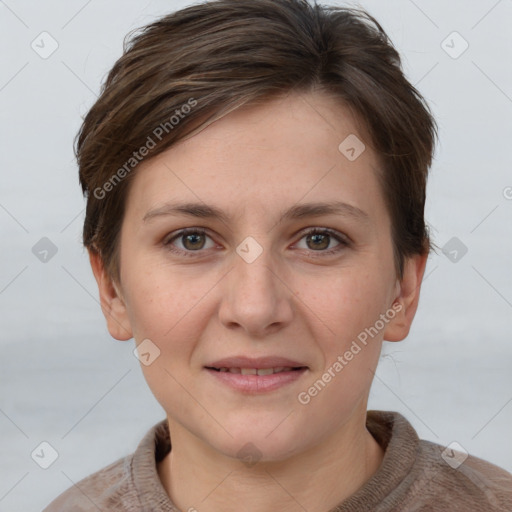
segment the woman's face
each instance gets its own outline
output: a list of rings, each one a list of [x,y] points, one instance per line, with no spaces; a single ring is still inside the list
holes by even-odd
[[[255,450],[262,459],[277,460],[297,454],[332,436],[355,415],[364,417],[369,390],[380,353],[382,339],[398,340],[406,336],[416,306],[408,317],[392,303],[401,297],[401,283],[397,281],[394,268],[390,220],[376,176],[379,163],[369,146],[363,150],[364,136],[358,132],[349,111],[326,96],[314,93],[294,94],[255,107],[239,109],[138,167],[128,196],[120,240],[120,281],[107,318],[112,336],[123,340],[133,336],[141,348],[142,370],[151,390],[167,413],[171,427],[189,433],[197,441],[229,456],[247,455],[244,450]],[[120,332],[120,323],[129,333]]]

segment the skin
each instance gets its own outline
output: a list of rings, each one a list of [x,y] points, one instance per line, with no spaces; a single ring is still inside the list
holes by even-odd
[[[359,489],[375,473],[382,461],[383,451],[365,427],[368,396],[383,340],[400,341],[407,336],[416,311],[427,255],[417,255],[406,260],[403,280],[397,280],[393,260],[390,219],[375,174],[380,162],[369,146],[355,161],[349,161],[337,148],[350,133],[365,140],[349,110],[321,92],[295,93],[254,106],[236,110],[138,167],[127,200],[120,240],[120,282],[112,281],[98,256],[90,252],[90,261],[98,284],[102,306],[111,336],[120,340],[151,340],[161,353],[149,366],[141,365],[147,383],[166,412],[173,449],[158,466],[159,477],[172,500],[182,511],[194,508],[202,512],[239,510],[242,499],[244,510],[254,512],[271,510],[325,512]],[[203,366],[226,356],[252,356],[278,355],[300,361],[309,368],[297,381],[274,391],[251,396],[222,385]],[[306,406],[298,401],[298,393],[308,390],[366,328],[371,326],[395,303],[403,307]],[[279,221],[281,212],[297,203],[344,201],[368,213],[367,223],[339,214]],[[156,215],[143,221],[147,213],[173,201],[205,203],[223,209],[228,221],[182,215]],[[236,247],[249,235],[262,247],[262,253],[250,264],[237,254]],[[350,238],[347,246],[327,235],[317,241],[303,232],[310,227],[329,228]],[[174,238],[172,246],[191,255],[172,253],[166,245],[180,229],[204,227],[207,236]],[[257,464],[245,464],[236,455],[249,442],[259,457]],[[341,250],[328,256],[324,253],[335,246]]]

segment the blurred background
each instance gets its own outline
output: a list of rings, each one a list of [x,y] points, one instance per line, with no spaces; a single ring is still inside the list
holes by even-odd
[[[123,37],[131,30],[187,5],[187,1],[81,0],[56,1],[0,0],[0,225],[2,240],[0,263],[0,511],[39,511],[60,493],[84,477],[132,452],[148,429],[166,415],[149,390],[133,352],[134,341],[120,342],[110,338],[98,303],[97,290],[81,240],[84,207],[72,145],[82,117],[95,101],[101,82],[122,51]],[[510,148],[512,137],[512,1],[370,0],[359,2],[320,2],[364,7],[379,20],[402,55],[405,72],[429,102],[440,127],[440,141],[429,180],[426,214],[434,242],[443,249],[429,257],[416,318],[408,338],[400,343],[386,343],[371,393],[369,408],[399,411],[407,417],[422,438],[444,445],[456,442],[466,451],[512,471],[512,337],[512,155]]]

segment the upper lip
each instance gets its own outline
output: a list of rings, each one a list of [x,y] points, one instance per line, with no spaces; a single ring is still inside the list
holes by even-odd
[[[237,357],[230,357],[215,361],[205,366],[208,368],[249,368],[264,369],[280,367],[306,367],[308,366],[301,363],[287,358],[276,356],[271,356],[254,358],[242,356]]]

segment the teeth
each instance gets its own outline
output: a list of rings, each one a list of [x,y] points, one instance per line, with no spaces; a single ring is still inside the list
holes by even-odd
[[[269,368],[265,369],[258,369],[257,372],[258,375],[269,375],[274,373],[274,369],[272,368]]]
[[[233,367],[227,368],[228,367],[223,367],[218,369],[218,371],[223,372],[227,372],[235,374],[250,375],[270,375],[276,373],[292,371],[294,369],[291,367],[286,367],[264,368],[260,369],[252,368],[237,368]]]

